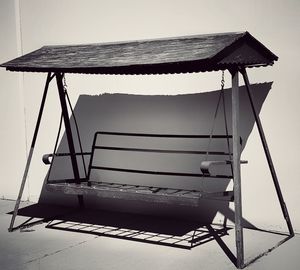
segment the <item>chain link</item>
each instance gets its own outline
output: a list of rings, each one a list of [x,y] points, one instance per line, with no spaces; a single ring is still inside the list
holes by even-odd
[[[222,70],[222,75],[221,84],[221,88],[223,91],[225,83],[224,74],[224,70]]]
[[[67,86],[65,74],[63,76],[63,87],[65,92],[67,92]]]

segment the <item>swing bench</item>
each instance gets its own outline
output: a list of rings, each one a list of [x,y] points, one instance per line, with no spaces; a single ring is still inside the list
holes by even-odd
[[[239,72],[243,77],[252,110],[280,204],[290,235],[295,235],[283,197],[259,116],[254,105],[246,68],[266,66],[272,65],[279,58],[247,32],[227,33],[200,35],[172,38],[113,43],[83,45],[61,46],[46,46],[1,65],[10,71],[29,72],[44,72],[48,73],[37,121],[21,185],[8,231],[13,231],[15,219],[17,215],[34,149],[44,108],[49,85],[54,77],[56,80],[62,114],[69,151],[66,155],[70,156],[74,178],[58,183],[49,181],[48,188],[54,191],[60,190],[67,193],[76,194],[79,200],[79,204],[83,206],[83,194],[94,194],[111,197],[172,202],[178,200],[183,203],[187,201],[194,206],[200,198],[227,198],[234,201],[235,214],[236,246],[237,253],[236,260],[236,267],[244,268],[241,186],[240,166],[241,144],[239,132]],[[191,139],[193,135],[144,134],[108,132],[97,132],[90,153],[79,153],[75,152],[73,133],[71,128],[66,98],[68,99],[64,86],[64,73],[141,75],[148,74],[169,74],[197,72],[226,71],[231,72],[232,84],[232,91],[231,95],[232,105],[232,134],[221,135],[222,139],[230,140],[230,146],[227,153],[229,158],[224,159],[205,159],[199,166],[197,172],[186,172],[155,170],[144,170],[137,168],[125,168],[110,166],[101,166],[96,164],[96,152],[105,150],[97,143],[98,136],[143,136],[149,138],[156,136],[166,136],[171,141],[175,135],[187,139]],[[134,174],[149,174],[179,176],[233,179],[233,191],[220,194],[190,190],[182,190],[156,186],[130,185],[100,181],[94,181],[92,174],[96,171],[114,171],[121,173]],[[182,154],[198,155],[210,151],[199,149],[186,153],[182,150],[174,149],[167,150],[144,147],[137,149],[131,149],[123,146],[116,150],[114,145],[110,145],[106,151],[141,152],[148,154],[156,152],[165,155]],[[90,162],[84,178],[80,178],[77,155],[90,155]],[[219,164],[231,167],[231,174],[225,175],[215,175],[212,168]],[[50,159],[60,154],[55,153],[44,157],[45,163],[51,163]],[[214,134],[201,135],[213,139]]]
[[[62,192],[66,194],[81,195],[95,195],[104,198],[110,198],[128,200],[144,201],[154,203],[175,203],[179,205],[198,206],[200,199],[208,199],[230,201],[234,201],[233,191],[226,191],[210,192],[201,190],[166,187],[160,182],[159,186],[146,185],[141,182],[137,184],[132,184],[116,181],[119,179],[114,179],[114,182],[108,180],[101,174],[106,171],[127,174],[149,175],[158,176],[182,177],[183,181],[190,177],[201,180],[209,178],[212,180],[223,179],[229,180],[233,178],[231,145],[232,135],[228,135],[228,129],[225,104],[224,87],[224,71],[222,72],[221,89],[217,102],[212,127],[209,135],[202,135],[156,134],[97,131],[94,135],[91,152],[83,152],[79,130],[75,114],[68,94],[66,81],[63,77],[64,85],[64,90],[68,104],[72,113],[77,133],[78,140],[81,152],[74,155],[81,157],[84,170],[85,177],[80,179],[80,184],[74,179],[69,179],[49,180],[54,158],[70,156],[70,153],[57,153],[57,144],[60,137],[62,116],[61,118],[55,146],[52,154],[45,154],[42,159],[45,165],[51,165],[47,177],[47,191]],[[105,166],[97,164],[97,159],[95,156],[107,155],[107,151],[112,151],[116,155],[121,154],[125,152],[124,160],[131,159],[130,153],[142,153],[139,158],[147,158],[147,155],[157,154],[156,158],[160,158],[160,162],[164,163],[168,158],[176,156],[198,155],[206,157],[200,163],[199,171],[195,172],[179,172],[173,168],[173,171],[162,171],[153,164],[154,168],[148,170],[137,168],[120,167],[125,162],[119,161],[119,167],[114,167],[109,164]],[[176,139],[187,140],[208,140],[206,148],[202,150],[186,150],[149,148],[152,140],[157,138],[171,141]],[[147,148],[140,147],[108,146],[100,145],[102,138],[107,136],[114,137],[125,138],[129,137],[146,139]],[[225,135],[215,135],[214,132],[215,121],[220,108],[221,100],[223,107],[224,122],[226,133]],[[210,151],[210,146],[213,140],[226,140],[227,144],[227,152],[221,151]],[[213,166],[227,166],[230,165],[230,174],[216,174],[210,171]],[[97,171],[100,176],[100,181],[93,178],[93,171]],[[89,155],[89,164],[87,169],[84,156]],[[241,164],[246,164],[248,161],[240,161]],[[242,138],[240,138],[240,145],[242,145]],[[214,157],[213,161],[210,157]]]
[[[233,136],[227,135],[183,135],[132,133],[108,132],[95,132],[91,153],[75,153],[79,156],[81,156],[84,163],[84,155],[90,155],[90,160],[86,176],[82,179],[80,184],[76,184],[74,179],[47,180],[47,189],[51,191],[59,191],[67,194],[86,195],[96,195],[100,197],[142,201],[164,203],[174,203],[182,205],[197,206],[200,199],[213,199],[218,200],[233,201],[233,191],[207,192],[200,190],[192,190],[173,188],[169,187],[144,185],[141,183],[137,185],[114,182],[109,182],[101,177],[101,181],[92,180],[93,171],[98,171],[99,174],[104,171],[117,172],[127,174],[131,174],[178,177],[189,177],[203,179],[201,178],[222,179],[232,179],[233,175],[219,174],[215,174],[210,171],[211,166],[218,165],[232,165],[231,158],[232,156],[230,152],[214,151],[161,149],[112,146],[104,146],[98,144],[104,136],[144,138],[148,141],[147,146],[152,138],[163,138],[167,140],[177,139],[186,140],[199,140],[203,139],[216,140],[231,140]],[[211,161],[205,160],[200,163],[200,168],[198,173],[193,172],[161,171],[156,169],[148,170],[144,170],[133,168],[105,166],[98,165],[97,161],[94,157],[100,155],[105,155],[106,151],[112,151],[117,155],[122,152],[129,153],[142,153],[143,157],[148,154],[164,155],[162,160],[168,159],[170,155],[175,156],[198,155],[211,156],[221,158],[224,160]],[[64,157],[69,155],[69,153],[56,153],[52,154],[47,154],[42,157],[45,164],[51,165],[54,157]],[[124,159],[128,159],[125,154]],[[227,155],[229,159],[224,159]],[[241,161],[241,163],[246,163],[246,161]]]

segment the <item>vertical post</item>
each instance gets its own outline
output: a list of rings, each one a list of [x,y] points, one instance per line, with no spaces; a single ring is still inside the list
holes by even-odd
[[[59,95],[64,122],[66,135],[69,148],[72,166],[75,182],[75,183],[80,184],[80,178],[78,166],[77,161],[74,144],[72,133],[67,106],[65,96],[63,82],[63,73],[55,73],[57,84]],[[83,197],[82,195],[78,195],[78,199],[80,207],[84,206],[83,205]]]
[[[37,120],[33,136],[31,145],[24,172],[19,192],[15,205],[14,210],[8,231],[13,231],[15,219],[18,213],[20,203],[24,189],[28,174],[29,169],[31,162],[32,157],[38,133],[43,112],[44,107],[49,86],[50,82],[53,78],[54,76],[49,72],[47,76],[46,83],[45,85],[41,103]]]
[[[231,71],[232,79],[232,124],[233,146],[233,170],[234,192],[235,218],[235,233],[236,241],[237,261],[236,265],[239,269],[243,268],[244,260],[243,234],[242,221],[242,208],[241,185],[240,158],[240,147],[239,124],[239,89],[238,70]]]
[[[277,176],[273,162],[271,156],[267,143],[265,136],[259,116],[255,108],[251,91],[250,90],[250,85],[246,70],[244,68],[240,71],[243,76],[251,106],[255,119],[261,140],[270,171],[272,176],[273,181],[277,194],[280,204],[283,215],[286,221],[289,232],[291,236],[295,236],[286,205],[284,201],[283,197]]]

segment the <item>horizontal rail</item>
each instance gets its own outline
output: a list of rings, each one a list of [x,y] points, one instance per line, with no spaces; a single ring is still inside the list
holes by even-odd
[[[202,177],[215,178],[232,179],[232,176],[224,175],[207,175],[196,173],[191,173],[171,172],[161,171],[141,170],[132,169],[118,168],[113,167],[97,166],[91,166],[91,169],[105,170],[110,171],[115,171],[131,173],[136,173],[145,174],[158,175],[177,176],[196,177]]]
[[[171,138],[212,138],[221,139],[228,138],[232,138],[232,135],[189,135],[169,134],[163,134],[135,133],[131,133],[115,132],[111,132],[99,131],[94,134],[96,135],[100,134],[103,135],[111,135],[124,136],[143,137],[152,137]]]
[[[74,178],[70,179],[65,179],[49,180],[48,179],[47,184],[52,184],[67,183],[77,183]],[[86,178],[81,178],[77,180],[81,183],[86,182],[88,182],[88,179]]]
[[[94,149],[112,150],[117,151],[126,151],[141,152],[145,152],[164,153],[169,153],[188,154],[194,154],[207,155],[205,154],[212,155],[224,155],[228,156],[233,154],[227,152],[213,151],[199,151],[177,150],[173,150],[155,149],[135,148],[126,147],[102,146],[95,146]]]
[[[72,154],[68,153],[57,153],[53,154],[46,154],[50,157],[54,157],[53,156],[57,157],[64,156],[69,156]],[[75,153],[76,156],[81,155],[79,156],[84,155],[91,155],[91,152],[78,152],[80,153]]]
[[[233,191],[220,191],[218,192],[212,192],[204,194],[202,194],[201,198],[208,199],[220,200],[224,200],[224,197],[228,197],[227,200],[228,201],[234,201],[234,195]]]
[[[42,160],[44,163],[44,164],[48,165],[52,163],[52,161],[50,161],[50,158],[56,157],[60,157],[71,156],[71,154],[69,153],[57,153],[53,154],[54,153],[50,154],[47,154],[43,155]],[[89,152],[84,152],[80,153],[75,153],[76,156],[90,155],[93,153]]]

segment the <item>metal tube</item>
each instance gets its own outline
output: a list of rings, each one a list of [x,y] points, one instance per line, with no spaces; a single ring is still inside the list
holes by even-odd
[[[13,227],[14,225],[15,219],[18,213],[20,203],[24,189],[27,178],[30,165],[38,133],[42,116],[48,90],[50,81],[53,79],[54,75],[53,75],[49,72],[47,76],[46,83],[45,85],[41,103],[37,120],[31,145],[24,172],[18,196],[15,205],[14,210],[8,231],[13,231]]]
[[[252,94],[250,90],[250,85],[246,70],[242,69],[240,71],[243,77],[250,102],[251,106],[255,119],[259,133],[264,150],[265,154],[271,174],[276,191],[280,204],[283,215],[286,221],[289,232],[291,236],[294,236],[294,232],[290,219],[286,205],[284,201],[280,186],[272,159],[267,143],[261,122],[258,114],[256,111],[255,106],[253,100]]]
[[[235,230],[236,240],[237,260],[236,265],[239,269],[243,268],[244,262],[243,232],[242,221],[242,207],[241,184],[240,159],[240,155],[241,151],[240,148],[239,123],[239,88],[238,71],[236,70],[232,72],[232,118],[233,150],[233,168],[234,194],[235,216]]]

